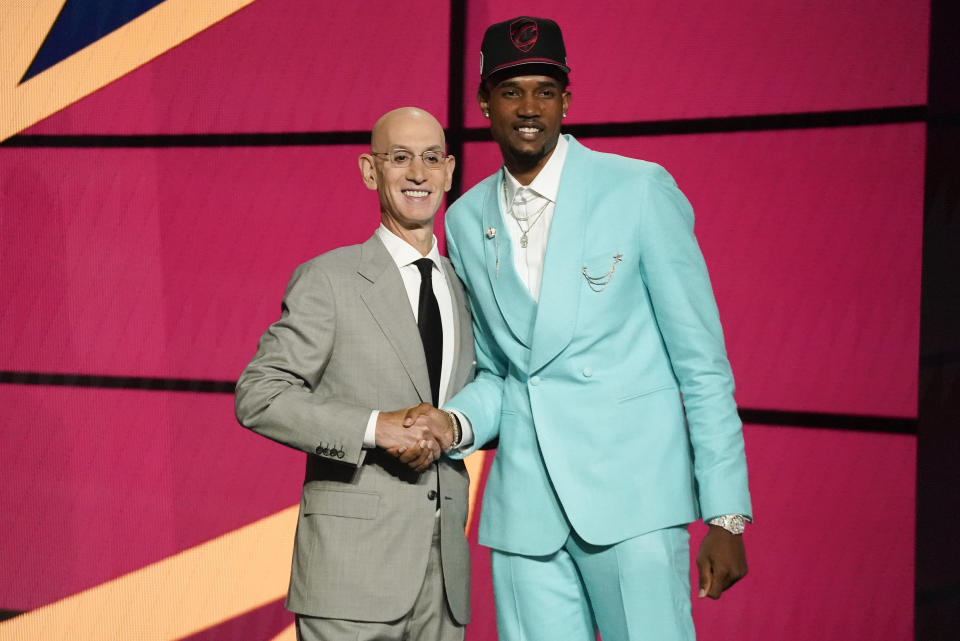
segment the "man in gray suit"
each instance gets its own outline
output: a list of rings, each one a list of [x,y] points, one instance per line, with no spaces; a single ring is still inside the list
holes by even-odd
[[[460,641],[469,618],[469,551],[464,532],[468,506],[468,477],[463,464],[441,454],[460,441],[455,423],[435,433],[418,426],[403,426],[409,407],[425,402],[440,404],[473,377],[473,335],[464,291],[448,260],[439,255],[433,233],[433,218],[451,182],[455,160],[445,153],[444,130],[430,114],[411,107],[388,112],[373,127],[370,152],[358,158],[364,184],[379,194],[381,225],[366,243],[332,250],[297,267],[283,298],[281,317],[261,337],[256,355],[238,379],[235,411],[241,424],[279,443],[306,452],[306,468],[286,607],[296,614],[298,639]]]

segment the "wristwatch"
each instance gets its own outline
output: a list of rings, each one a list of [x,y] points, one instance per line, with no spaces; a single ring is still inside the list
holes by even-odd
[[[708,525],[715,525],[719,526],[735,535],[739,535],[744,532],[746,519],[741,515],[736,514],[732,515],[723,515],[709,520]]]

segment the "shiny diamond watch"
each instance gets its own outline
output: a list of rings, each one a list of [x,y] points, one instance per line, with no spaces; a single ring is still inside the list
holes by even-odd
[[[745,528],[745,524],[746,520],[744,516],[740,515],[724,515],[712,519],[708,521],[708,525],[717,525],[736,535],[742,534]]]

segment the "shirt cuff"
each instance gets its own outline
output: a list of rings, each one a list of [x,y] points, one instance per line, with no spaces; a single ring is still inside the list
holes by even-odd
[[[363,439],[363,447],[369,449],[376,448],[376,427],[379,411],[377,410],[373,410],[368,420]]]

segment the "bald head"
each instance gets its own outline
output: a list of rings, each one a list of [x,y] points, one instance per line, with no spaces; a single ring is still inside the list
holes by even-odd
[[[453,156],[445,155],[445,136],[440,123],[429,112],[413,107],[404,107],[390,111],[377,120],[371,134],[371,151],[360,155],[359,166],[365,186],[379,193],[381,222],[389,230],[415,247],[424,255],[430,250],[433,240],[433,218],[442,202],[444,193],[451,188],[455,161]]]
[[[382,151],[389,148],[392,135],[395,130],[413,127],[425,132],[433,129],[432,133],[437,135],[439,145],[445,145],[445,139],[443,130],[439,122],[429,113],[416,107],[402,107],[390,111],[379,118],[374,125],[371,135],[371,149],[375,151]]]

